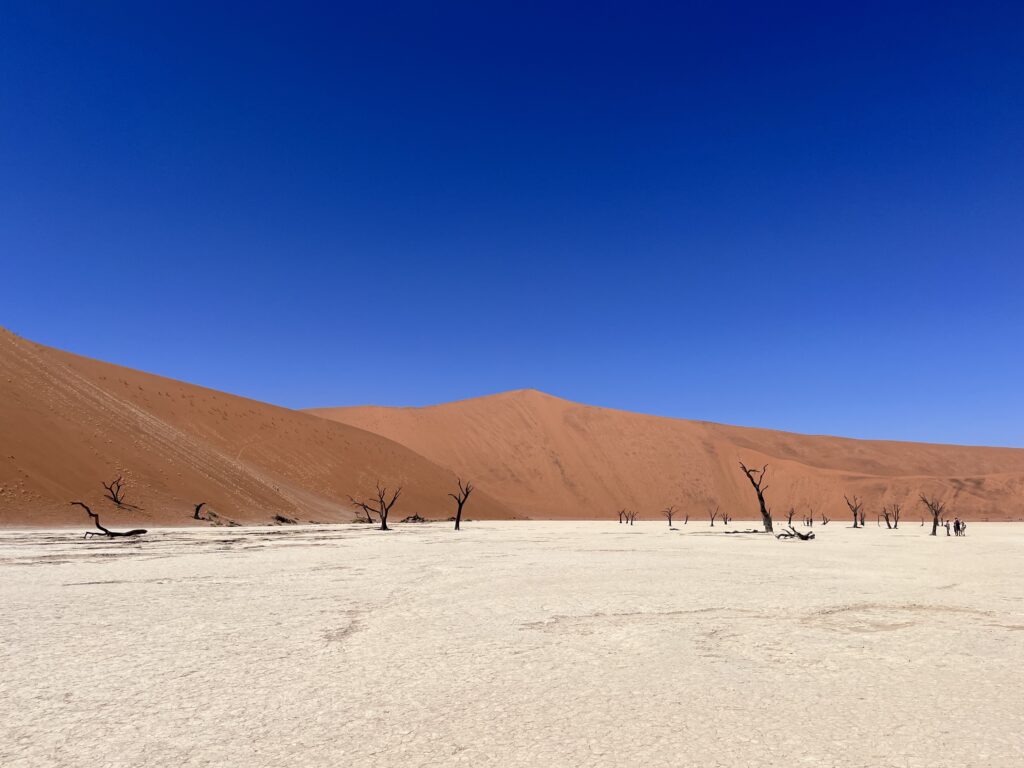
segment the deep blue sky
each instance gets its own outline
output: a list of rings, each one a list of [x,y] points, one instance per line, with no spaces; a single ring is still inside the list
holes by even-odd
[[[377,403],[420,405],[529,386],[594,405],[814,433],[1024,446],[1024,3],[506,3],[231,4],[5,2],[0,13],[0,324],[41,343],[288,406]]]

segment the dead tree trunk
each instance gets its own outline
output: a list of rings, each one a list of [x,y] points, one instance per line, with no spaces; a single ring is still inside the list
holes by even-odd
[[[792,527],[792,521],[795,514],[795,508],[791,506],[790,510],[787,513],[787,525]]]
[[[107,537],[130,537],[139,536],[147,533],[147,529],[135,529],[124,532],[112,531],[107,529],[101,525],[98,514],[92,512],[88,506],[79,501],[74,501],[69,504],[79,506],[85,509],[90,518],[92,518],[96,527]],[[91,535],[100,535],[90,531],[86,531],[84,538],[88,538]]]
[[[767,468],[767,463],[761,470],[749,469],[740,461],[740,467],[749,480],[755,491],[759,502],[760,510],[765,531],[769,533],[773,532],[771,512],[765,504],[764,492],[768,487],[763,485]]]
[[[921,501],[932,515],[933,519],[932,526],[931,535],[936,537],[940,519],[945,509],[945,504],[937,499],[932,499],[921,493],[920,498]],[[922,525],[925,523],[922,519]]]
[[[891,518],[891,513],[888,507],[883,506],[881,513],[881,517],[885,519],[887,529],[892,529]]]
[[[901,514],[901,505],[894,503],[890,509],[891,514],[893,518],[893,529],[898,529],[898,526]]]
[[[102,485],[107,492],[106,497],[121,508],[124,499],[125,491],[121,475],[114,480],[110,484],[101,482]]]
[[[447,494],[456,501],[457,507],[454,530],[459,531],[464,505],[473,489],[472,483],[467,482],[464,486],[460,478],[457,479],[458,489],[458,494],[452,493]]]
[[[688,520],[690,515],[689,512],[686,512],[684,518],[684,525],[688,524]]]
[[[676,509],[674,505],[670,505],[662,511],[663,516],[667,518],[669,528],[672,528],[672,523],[674,514]]]
[[[388,489],[378,481],[376,485],[376,492],[377,498],[368,502],[360,501],[351,496],[349,497],[352,505],[362,510],[367,516],[368,521],[372,522],[371,512],[375,512],[380,517],[380,531],[388,531],[387,520],[389,513],[401,494],[402,486],[397,487],[389,501],[387,497]]]
[[[628,511],[627,514],[629,525],[633,525],[638,515],[635,511]]]
[[[710,521],[710,527],[714,527],[715,520],[719,513],[719,508],[717,505],[713,511],[709,511]]]
[[[822,523],[821,523],[823,526],[828,524],[830,522],[830,518],[828,518],[823,512],[822,515]]]
[[[857,496],[855,494],[852,501],[844,495],[844,498],[852,514],[853,520],[853,527],[858,529],[858,521],[862,519],[860,515],[863,504],[862,500]]]
[[[202,520],[201,514],[201,510],[204,505],[205,507],[205,502],[195,505],[194,514],[193,519],[198,520]]]

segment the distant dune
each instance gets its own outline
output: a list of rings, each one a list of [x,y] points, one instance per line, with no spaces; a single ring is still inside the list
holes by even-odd
[[[758,519],[755,496],[737,464],[768,465],[767,496],[777,518],[795,505],[798,521],[810,507],[844,525],[850,520],[843,494],[863,496],[869,524],[874,525],[881,504],[903,503],[906,523],[918,524],[922,511],[917,499],[921,491],[947,499],[950,512],[972,519],[1013,520],[1024,518],[1024,450],[859,440],[797,434],[651,416],[576,404],[532,390],[523,390],[424,408],[365,407],[314,409],[311,413],[380,434],[470,478],[512,508],[534,518],[613,518],[617,509],[627,507],[639,511],[643,519],[654,519],[665,505],[675,504],[702,522],[716,503],[739,519]]]
[[[907,521],[916,523],[921,513],[916,500],[921,490],[948,500],[950,512],[973,519],[1008,520],[1024,519],[1024,450],[855,440],[794,434],[643,415],[575,404],[530,389],[425,408],[356,407],[294,411],[46,348],[0,329],[0,525],[86,524],[82,512],[67,503],[79,499],[102,511],[110,527],[207,524],[191,521],[192,505],[202,501],[226,522],[272,523],[277,515],[300,522],[340,522],[354,518],[347,496],[369,493],[377,479],[406,489],[392,516],[396,521],[414,513],[440,520],[452,514],[451,492],[458,474],[478,487],[467,509],[468,518],[614,518],[615,510],[628,506],[650,521],[669,503],[701,521],[716,504],[740,520],[757,518],[754,496],[736,463],[769,464],[768,498],[777,518],[794,505],[799,520],[809,507],[846,524],[844,493],[864,496],[870,524],[882,503],[903,502]],[[119,510],[103,499],[102,483],[122,474],[127,483],[126,500],[140,509]]]
[[[0,329],[0,525],[56,525],[89,523],[81,510],[68,505],[78,498],[100,512],[107,526],[190,525],[193,506],[203,500],[219,516],[241,523],[272,523],[276,514],[299,521],[339,522],[354,519],[347,496],[370,492],[378,478],[390,484],[403,483],[406,489],[391,515],[397,520],[414,513],[433,518],[446,518],[453,513],[447,493],[455,488],[454,474],[391,440],[343,424],[47,348]],[[481,490],[473,496],[466,514],[472,518],[508,518],[514,514]],[[101,482],[110,480],[122,474],[127,484],[126,500],[142,510],[119,510],[104,500]]]

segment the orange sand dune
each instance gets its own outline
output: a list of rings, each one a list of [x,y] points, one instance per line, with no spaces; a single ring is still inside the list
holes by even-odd
[[[301,521],[347,522],[354,517],[346,496],[371,492],[377,479],[405,485],[405,492],[392,512],[394,521],[417,512],[427,518],[446,518],[453,513],[446,494],[456,486],[452,473],[390,440],[347,425],[105,363],[34,344],[0,328],[0,525],[88,524],[83,512],[67,503],[78,498],[98,510],[107,526],[190,525],[193,505],[203,500],[220,516],[244,523],[271,523],[276,514]],[[481,490],[466,508],[468,517],[509,518],[513,513]],[[118,510],[103,498],[102,480],[108,481],[122,474],[127,484],[126,500],[142,510]]]
[[[947,499],[950,513],[973,519],[1014,520],[1024,518],[1024,450],[861,440],[804,435],[650,416],[576,404],[529,389],[424,408],[363,407],[316,409],[310,412],[386,436],[474,481],[514,509],[534,518],[608,518],[624,506],[640,511],[642,518],[653,519],[669,503],[702,520],[716,504],[740,519],[758,519],[755,497],[737,462],[769,466],[767,496],[777,518],[794,505],[800,520],[809,506],[845,525],[850,518],[842,496],[857,494],[865,498],[869,524],[875,525],[878,508],[895,501],[904,504],[905,522],[917,525],[923,510],[917,500],[921,491]]]

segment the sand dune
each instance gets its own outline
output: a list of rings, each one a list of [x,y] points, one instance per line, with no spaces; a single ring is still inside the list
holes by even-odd
[[[902,502],[907,519],[918,525],[920,491],[947,499],[951,513],[972,519],[1013,520],[1024,518],[1024,450],[861,440],[795,434],[644,415],[576,404],[532,390],[523,390],[424,408],[367,407],[315,409],[311,413],[387,436],[438,463],[470,477],[509,506],[535,518],[606,518],[621,507],[633,507],[649,520],[669,503],[703,519],[716,502],[740,519],[757,517],[756,500],[736,463],[769,464],[768,497],[777,517],[793,505],[800,516],[809,506],[845,523],[849,515],[842,496],[855,493],[865,498],[871,526],[882,503]]]
[[[69,507],[69,500],[80,499],[102,511],[109,526],[160,524],[188,525],[193,505],[204,500],[219,516],[240,522],[269,522],[277,515],[305,521],[349,521],[353,515],[346,495],[370,492],[378,478],[407,487],[393,514],[398,519],[414,513],[442,519],[451,514],[446,494],[455,486],[452,473],[390,440],[347,425],[105,363],[34,344],[5,331],[0,333],[0,525],[52,525],[84,523],[83,511]],[[122,511],[102,500],[102,482],[122,473],[128,485],[126,500],[143,509]],[[472,499],[471,518],[510,517],[513,513],[482,491]]]
[[[809,507],[845,522],[844,493],[864,496],[872,525],[881,503],[903,502],[907,521],[916,523],[921,511],[915,500],[921,490],[948,500],[951,512],[971,519],[1012,520],[1024,518],[1024,450],[855,440],[787,433],[657,417],[586,406],[527,390],[424,408],[358,407],[294,411],[50,349],[0,330],[0,525],[80,525],[83,515],[67,503],[78,498],[103,510],[110,525],[188,524],[193,504],[203,500],[221,517],[243,523],[268,523],[277,515],[301,521],[338,522],[353,518],[347,495],[369,492],[377,479],[406,486],[394,518],[416,513],[434,519],[449,517],[455,475],[471,478],[478,488],[467,514],[474,518],[606,518],[624,506],[652,520],[667,503],[700,520],[717,503],[740,519],[757,517],[752,493],[736,463],[769,464],[769,498],[777,517],[792,505],[800,515]],[[104,501],[100,481],[121,475],[128,481],[128,500],[142,509],[123,511]]]

